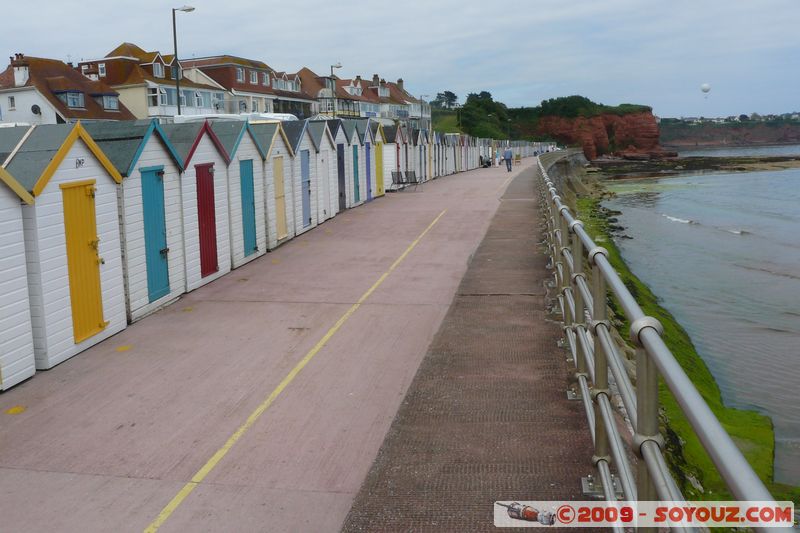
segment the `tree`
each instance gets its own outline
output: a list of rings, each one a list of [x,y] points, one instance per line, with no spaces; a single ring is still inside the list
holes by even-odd
[[[444,107],[448,109],[452,109],[458,101],[458,98],[456,94],[446,89],[445,91],[438,93],[434,101],[439,101],[442,103],[442,107]]]

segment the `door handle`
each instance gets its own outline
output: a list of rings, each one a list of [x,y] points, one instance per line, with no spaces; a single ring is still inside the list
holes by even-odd
[[[167,247],[162,249],[161,248],[160,253],[161,255],[165,255],[169,253],[170,249],[170,248]]]
[[[97,250],[98,252],[100,239],[99,238],[89,241],[89,246],[93,248],[96,252]]]

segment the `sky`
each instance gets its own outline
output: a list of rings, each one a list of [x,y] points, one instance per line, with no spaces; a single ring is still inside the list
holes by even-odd
[[[350,0],[187,0],[197,10],[177,16],[179,58],[227,54],[262,60],[276,70],[294,72],[305,65],[321,75],[329,75],[330,65],[341,61],[340,77],[370,77],[376,73],[390,82],[402,77],[409,92],[429,99],[447,89],[464,99],[468,93],[486,91],[511,107],[538,105],[543,99],[579,94],[604,104],[636,103],[650,105],[659,117],[719,116],[800,112],[800,2],[796,0],[670,0],[574,0],[570,1],[510,0],[495,2],[464,0],[406,0],[402,2],[354,2]],[[183,6],[159,0],[83,0],[79,3],[48,0],[29,0],[15,4],[18,12],[0,35],[0,51],[74,61],[102,57],[124,40],[146,49],[172,53],[171,8]],[[712,86],[707,96],[699,88],[704,82]]]

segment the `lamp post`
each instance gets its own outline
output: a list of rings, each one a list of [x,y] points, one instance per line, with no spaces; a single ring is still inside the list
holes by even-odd
[[[331,82],[331,87],[333,103],[333,117],[335,118],[337,115],[337,109],[336,86],[334,76],[334,69],[342,68],[342,63],[338,62],[330,66],[330,70],[331,74],[330,78]]]
[[[421,94],[420,97],[420,121],[421,125],[425,125],[423,118],[424,116],[424,112],[425,98],[430,97],[430,95],[426,94]],[[424,129],[428,129],[430,128],[426,128]]]
[[[181,75],[182,75],[178,60],[178,58],[176,24],[176,11],[187,13],[194,11],[194,7],[187,5],[185,5],[179,8],[172,8],[172,21],[173,31],[174,53],[174,57],[173,59],[175,66],[176,96],[177,102],[177,115],[181,115],[181,104],[180,81]]]

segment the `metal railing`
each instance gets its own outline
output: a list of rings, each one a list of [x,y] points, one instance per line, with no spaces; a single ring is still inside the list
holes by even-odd
[[[575,375],[594,444],[593,460],[602,483],[605,499],[616,500],[611,472],[613,464],[626,501],[685,501],[663,457],[664,440],[659,430],[658,376],[663,378],[733,496],[740,501],[773,501],[773,498],[699,393],[662,339],[662,326],[654,317],[646,316],[610,263],[607,250],[597,245],[563,202],[558,189],[548,175],[542,159],[555,164],[571,152],[544,155],[538,163],[542,178],[539,187],[547,222],[547,244],[558,294],[557,300],[564,322],[565,337],[575,364]],[[624,357],[612,336],[612,326],[607,317],[607,289],[612,292],[630,323],[630,338],[636,349],[636,387],[630,380],[623,363]],[[632,451],[638,458],[634,475],[611,401],[614,394],[619,396],[632,429]],[[584,270],[584,259],[590,268],[590,279]],[[613,378],[613,394],[609,378]]]

